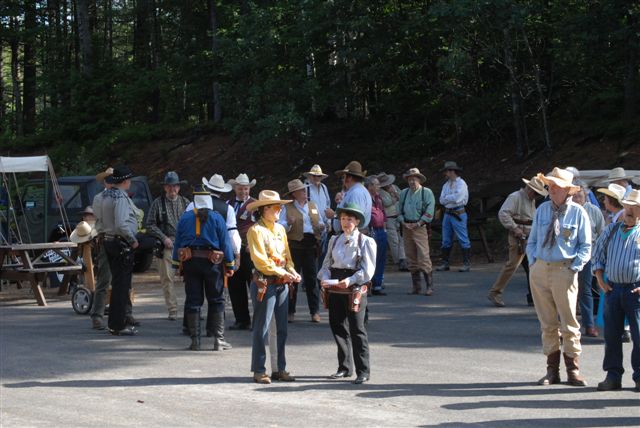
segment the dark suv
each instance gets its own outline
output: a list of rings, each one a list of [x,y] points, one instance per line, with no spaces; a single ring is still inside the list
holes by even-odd
[[[22,201],[24,220],[21,225],[22,238],[27,242],[49,242],[59,240],[64,234],[63,224],[58,203],[53,196],[51,183],[43,180],[30,180],[24,188],[22,196]],[[103,190],[103,186],[95,180],[95,176],[70,176],[58,178],[58,183],[71,229],[75,228],[76,224],[81,221],[84,208],[92,204],[95,194]],[[153,199],[146,177],[140,176],[133,178],[128,192],[136,206],[144,211],[146,220],[148,210]],[[134,271],[143,272],[149,268],[153,260],[153,249],[136,252]]]

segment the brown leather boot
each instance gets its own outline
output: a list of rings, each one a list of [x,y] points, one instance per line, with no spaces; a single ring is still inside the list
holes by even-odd
[[[547,372],[545,376],[538,380],[538,385],[546,385],[557,384],[561,382],[559,371],[560,361],[560,356],[561,352],[559,350],[552,353],[547,356]]]
[[[411,273],[412,283],[412,290],[409,294],[415,295],[420,294],[421,288],[421,272],[417,271],[419,272],[413,272]]]
[[[571,357],[564,353],[563,353],[564,360],[567,371],[568,379],[568,384],[572,386],[587,386],[586,380],[580,376],[579,369],[579,356]]]
[[[426,273],[428,272],[423,272],[424,277],[426,284],[426,291],[424,295],[429,296],[433,295],[434,290],[432,272]]]

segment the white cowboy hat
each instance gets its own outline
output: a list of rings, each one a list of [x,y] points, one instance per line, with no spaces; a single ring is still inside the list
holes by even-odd
[[[222,193],[226,193],[232,191],[232,185],[225,183],[223,177],[218,174],[213,174],[209,180],[202,176],[202,184],[208,188],[215,192]]]
[[[418,168],[410,168],[409,170],[404,173],[403,174],[403,178],[407,179],[408,178],[412,176],[418,177],[421,183],[423,183],[426,181],[426,177],[422,174]]]
[[[249,211],[253,211],[260,207],[270,205],[287,204],[292,202],[292,200],[281,200],[280,196],[277,192],[270,190],[262,190],[259,194],[258,199],[246,205],[246,209]]]
[[[611,197],[621,203],[627,190],[624,187],[614,183],[610,183],[607,188],[601,188],[597,189],[597,192],[604,194]]]
[[[241,173],[234,179],[230,179],[227,183],[233,186],[236,185],[245,185],[250,187],[254,187],[256,183],[256,182],[255,178],[250,181],[247,174]]]
[[[554,167],[551,173],[545,176],[544,174],[538,173],[536,177],[540,180],[546,185],[553,183],[562,188],[565,188],[569,190],[570,196],[580,190],[580,187],[573,184],[573,174],[565,169]]]
[[[634,177],[632,176],[628,176],[625,171],[624,168],[620,167],[616,167],[610,171],[608,177],[602,181],[604,182],[608,182],[620,180],[630,180]]]
[[[635,189],[630,192],[628,196],[621,201],[623,204],[635,206],[640,206],[640,190]]]
[[[541,180],[534,176],[529,180],[522,178],[522,181],[530,188],[537,193],[544,197],[548,196],[548,191],[544,188],[544,184]]]
[[[90,224],[85,221],[80,221],[77,225],[73,232],[71,234],[69,238],[71,241],[77,244],[88,242],[97,236],[97,232]]]
[[[311,167],[310,171],[306,172],[305,171],[302,175],[305,177],[314,176],[320,177],[323,179],[327,178],[329,176],[326,174],[324,174],[321,168],[318,164],[316,164]]]

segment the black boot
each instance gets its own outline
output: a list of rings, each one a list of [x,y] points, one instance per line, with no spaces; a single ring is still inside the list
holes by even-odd
[[[426,291],[424,295],[429,296],[433,295],[434,289],[433,279],[432,272],[423,272],[426,284]]]
[[[471,249],[469,248],[467,249],[462,249],[463,257],[463,267],[458,270],[460,272],[469,272],[470,270],[470,265]]]
[[[447,271],[450,269],[449,264],[449,260],[450,256],[451,248],[442,248],[441,250],[442,252],[442,256],[441,254],[442,261],[441,265],[435,270],[439,271]]]
[[[213,334],[215,339],[214,344],[213,350],[216,351],[230,349],[232,349],[232,347],[229,343],[225,341],[224,334],[224,312],[217,312],[210,314],[208,321],[212,318],[213,324]]]
[[[201,340],[200,329],[200,321],[199,312],[193,313],[186,313],[185,316],[187,323],[190,335],[192,341],[189,349],[195,351],[199,351],[201,348],[200,344]]]
[[[214,337],[215,329],[215,324],[214,320],[215,312],[214,313],[210,306],[207,311],[206,324],[206,336],[209,337]]]
[[[412,282],[412,290],[409,294],[415,295],[420,294],[421,288],[421,278],[420,273],[421,272],[417,271],[415,272],[411,272]]]

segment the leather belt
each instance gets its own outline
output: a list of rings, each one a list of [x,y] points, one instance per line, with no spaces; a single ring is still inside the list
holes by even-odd
[[[532,220],[521,220],[513,219],[514,223],[521,225],[530,226],[533,224]]]
[[[208,259],[210,254],[211,250],[192,249],[191,251],[192,257],[197,258],[203,258]]]

